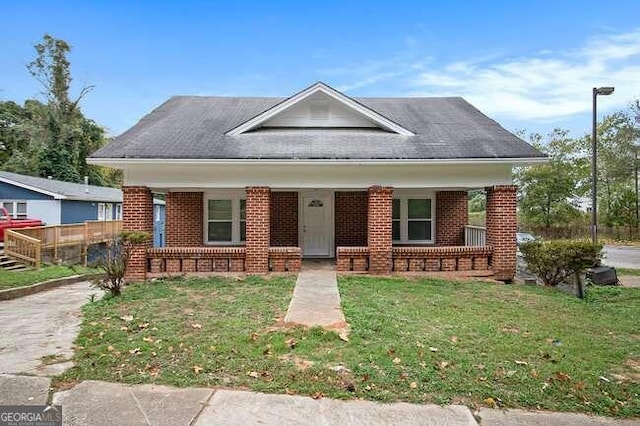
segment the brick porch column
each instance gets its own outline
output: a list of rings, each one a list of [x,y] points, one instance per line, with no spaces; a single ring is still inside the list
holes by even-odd
[[[143,231],[149,233],[150,239],[145,243],[137,245],[133,250],[128,265],[125,278],[129,281],[145,280],[147,268],[146,250],[152,246],[154,226],[153,219],[153,197],[149,188],[141,186],[122,186],[123,198],[123,229],[131,231]]]
[[[491,266],[493,270],[495,279],[510,282],[515,277],[516,267],[516,236],[517,224],[516,201],[516,186],[510,185],[499,185],[497,186],[485,188],[487,194],[486,211],[486,221],[487,245],[493,246],[493,252]]]
[[[441,246],[463,246],[465,243],[464,237],[465,227],[468,223],[468,196],[467,191],[437,191],[435,205],[436,209],[436,245]]]
[[[246,272],[251,273],[268,273],[268,268],[270,237],[270,187],[246,187],[246,247]]]
[[[369,268],[369,273],[378,275],[391,273],[392,269],[392,207],[393,187],[372,186],[368,190],[368,245],[370,253]]]
[[[204,209],[202,192],[168,192],[166,195],[166,220],[165,225],[166,247],[198,247],[203,246],[203,215]]]

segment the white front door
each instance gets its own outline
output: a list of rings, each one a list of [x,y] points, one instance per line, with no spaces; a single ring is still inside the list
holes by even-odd
[[[301,196],[302,210],[302,254],[306,257],[330,257],[332,254],[332,236],[331,221],[332,203],[331,197],[324,195],[312,195],[310,194]]]

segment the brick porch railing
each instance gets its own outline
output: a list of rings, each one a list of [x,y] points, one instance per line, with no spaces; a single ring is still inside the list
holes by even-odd
[[[152,277],[175,274],[202,273],[227,272],[247,272],[246,263],[246,247],[166,247],[164,248],[152,248],[147,250],[148,265],[147,270],[147,276]],[[301,250],[297,247],[269,247],[269,272],[296,272],[300,270],[301,262]]]
[[[493,252],[493,248],[489,246],[451,246],[447,247],[393,247],[392,252],[392,272],[453,272],[457,271],[461,272],[478,271],[486,272],[490,269],[489,260]],[[369,249],[365,247],[337,247],[337,271],[342,272],[369,272]]]

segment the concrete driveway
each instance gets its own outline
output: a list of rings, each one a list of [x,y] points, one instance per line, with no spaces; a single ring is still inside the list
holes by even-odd
[[[605,255],[603,260],[603,264],[619,268],[640,268],[640,246],[612,245],[606,245],[604,248]]]
[[[63,286],[47,291],[11,300],[0,301],[0,373],[24,373],[32,375],[47,376],[59,374],[71,366],[72,344],[78,332],[81,321],[81,306],[88,302],[91,294],[100,295],[101,291],[91,287],[90,283],[82,282],[76,284]]]

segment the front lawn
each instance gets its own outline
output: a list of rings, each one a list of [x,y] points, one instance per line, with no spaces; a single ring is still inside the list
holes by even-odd
[[[56,379],[57,386],[83,379],[114,380],[129,383],[154,383],[181,386],[225,386],[267,392],[392,401],[449,403],[588,412],[629,417],[640,416],[640,336],[638,332],[639,288],[593,288],[585,302],[556,291],[539,287],[471,282],[452,282],[426,279],[414,280],[354,276],[340,279],[344,312],[352,328],[348,343],[336,334],[318,329],[282,329],[279,325],[291,297],[294,278],[198,279],[164,281],[128,286],[121,297],[85,304],[83,326],[77,340],[76,367]]]
[[[31,285],[53,279],[77,275],[96,273],[101,272],[97,269],[91,268],[86,268],[78,266],[62,266],[44,265],[38,270],[8,271],[0,269],[0,290],[17,287]]]
[[[616,268],[617,275],[620,276],[639,276],[640,274],[640,269],[634,268]]]

